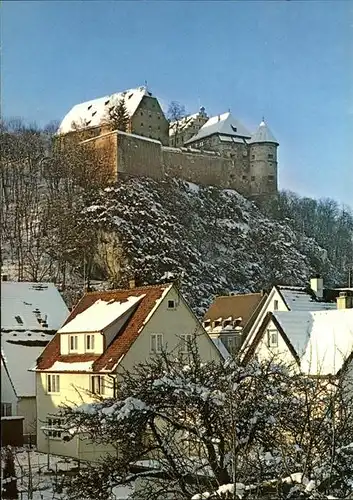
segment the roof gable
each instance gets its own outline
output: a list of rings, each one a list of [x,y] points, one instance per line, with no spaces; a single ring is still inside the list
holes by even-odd
[[[136,111],[142,100],[146,96],[151,98],[151,93],[146,89],[148,88],[142,86],[135,89],[131,89],[99,98],[75,105],[64,118],[57,133],[64,134],[74,130],[73,124],[76,124],[80,128],[99,126],[109,115],[109,110],[123,100],[128,114],[131,118]]]
[[[342,310],[320,311],[303,311],[269,312],[264,319],[253,341],[249,346],[244,356],[245,363],[253,356],[271,321],[273,322],[295,358],[303,372],[311,375],[320,376],[335,375],[340,372],[352,355],[353,351],[353,309],[346,309]]]
[[[57,331],[62,325],[69,314],[69,310],[59,292],[53,283],[12,282],[1,282],[1,327],[2,331]],[[46,320],[46,324],[38,320]]]
[[[185,143],[186,144],[192,143],[213,135],[217,134],[223,136],[228,136],[238,138],[250,139],[251,135],[249,131],[237,120],[229,112],[223,114],[212,117],[200,128],[199,132]]]
[[[85,294],[70,315],[65,325],[67,325],[82,313],[99,300],[109,302],[123,303],[130,297],[141,297],[141,300],[135,302],[136,307],[133,312],[109,345],[101,355],[79,355],[75,356],[69,355],[64,356],[60,354],[60,333],[58,332],[52,341],[47,346],[38,360],[37,365],[37,370],[49,370],[56,361],[69,363],[93,360],[93,371],[112,371],[133,344],[146,324],[159,306],[165,296],[172,287],[172,284],[163,284],[143,287],[126,290],[115,290],[100,292],[93,292]]]

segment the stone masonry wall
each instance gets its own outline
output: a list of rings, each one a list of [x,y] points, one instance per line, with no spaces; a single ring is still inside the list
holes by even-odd
[[[161,161],[161,143],[158,141],[120,132],[118,132],[117,143],[117,166],[118,178],[120,173],[131,175],[147,176],[159,180],[164,179],[164,173]]]
[[[131,176],[144,176],[159,180],[163,180],[166,176],[179,178],[202,185],[213,185],[222,188],[234,189],[246,196],[257,196],[275,194],[277,190],[277,169],[276,146],[272,145],[252,146],[245,157],[244,151],[240,148],[233,157],[224,157],[217,153],[168,147],[164,146],[158,141],[127,133],[117,131],[87,140],[88,145],[95,143],[95,147],[103,150],[108,147],[110,158],[109,164],[115,181],[120,174]],[[267,155],[273,155],[270,159]]]
[[[233,159],[222,157],[215,154],[195,153],[184,151],[180,149],[162,147],[162,161],[165,173],[169,176],[179,178],[202,185],[212,185],[221,187],[234,189],[243,194],[247,194],[249,190],[246,173],[246,168],[244,169],[242,163],[235,162]]]

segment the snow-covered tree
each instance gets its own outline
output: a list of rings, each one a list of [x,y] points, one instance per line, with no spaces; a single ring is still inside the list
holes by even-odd
[[[172,495],[176,499],[183,499],[207,492],[214,492],[222,486],[224,494],[248,494],[272,492],[286,499],[295,493],[309,497],[311,493],[337,491],[346,495],[349,490],[351,458],[347,458],[352,448],[352,404],[346,400],[342,411],[340,386],[334,387],[300,375],[293,376],[291,369],[271,362],[260,363],[255,360],[245,367],[235,360],[224,363],[203,363],[194,347],[191,358],[187,362],[164,355],[123,374],[119,386],[117,397],[78,407],[63,409],[68,426],[88,436],[93,442],[113,445],[115,453],[103,456],[98,464],[83,469],[72,485],[72,494],[85,498],[108,498],[113,486],[144,480],[144,493],[139,492],[139,498],[157,499]]]

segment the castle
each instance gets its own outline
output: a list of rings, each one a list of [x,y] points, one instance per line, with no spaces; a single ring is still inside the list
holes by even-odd
[[[58,132],[63,138],[78,137],[82,143],[107,151],[113,181],[120,176],[146,176],[160,180],[167,175],[203,185],[213,185],[222,188],[234,189],[247,197],[267,197],[277,193],[277,148],[279,144],[263,119],[256,131],[252,133],[229,112],[209,118],[203,108],[197,113],[170,123],[166,118],[158,100],[146,87],[139,87],[74,106],[62,121]],[[115,130],[109,119],[109,113],[119,102],[123,102],[129,118],[126,131]]]

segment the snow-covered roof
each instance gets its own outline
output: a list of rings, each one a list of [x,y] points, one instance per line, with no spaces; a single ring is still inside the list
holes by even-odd
[[[63,299],[58,290],[53,283],[12,282],[1,282],[1,329],[6,331],[23,330],[57,331],[63,324],[70,313]],[[39,320],[47,320],[44,325]]]
[[[276,319],[287,336],[296,353],[300,356],[304,353],[310,336],[313,323],[313,313],[308,311],[287,311],[279,312],[277,311],[272,314]]]
[[[319,311],[312,313],[313,321],[310,338],[303,356],[301,360],[301,369],[306,373],[314,375],[319,374],[319,375],[336,374],[342,367],[345,361],[353,353],[353,309],[341,309],[332,311]]]
[[[185,143],[186,144],[192,143],[203,139],[212,135],[217,134],[223,136],[241,137],[242,138],[250,139],[251,135],[249,131],[237,120],[228,112],[223,114],[212,117],[200,128],[199,132]]]
[[[1,352],[3,360],[5,364],[16,393],[18,397],[33,397],[36,395],[35,384],[35,374],[28,371],[35,365],[37,359],[42,352],[45,346],[54,336],[41,332],[13,332],[1,332]]]
[[[169,135],[172,136],[174,135],[176,131],[180,132],[191,127],[198,118],[203,118],[207,119],[207,116],[204,110],[204,108],[201,108],[199,112],[189,115],[184,117],[179,120],[176,120],[170,123],[169,130]]]
[[[126,314],[130,310],[136,307],[136,306],[142,299],[145,295],[140,295],[138,296],[129,296],[123,301],[116,301],[113,299],[109,301],[102,300],[98,300],[92,305],[77,315],[60,329],[59,333],[99,332],[103,330],[120,317]]]
[[[312,311],[329,310],[336,309],[336,302],[327,302],[315,300],[315,299],[305,288],[301,287],[288,286],[282,285],[278,285],[277,288],[285,301],[290,310],[295,311]]]
[[[302,371],[312,375],[322,375],[335,374],[341,369],[344,362],[353,351],[353,309],[338,309],[327,311],[298,311],[274,312],[273,316],[279,324],[299,357]]]
[[[167,283],[159,285],[147,286],[124,290],[112,290],[86,293],[73,310],[64,326],[46,347],[37,363],[36,370],[53,370],[54,365],[58,371],[69,370],[68,364],[77,365],[81,363],[92,362],[89,366],[89,370],[106,372],[113,371],[138,337],[146,324],[159,306],[173,284]],[[60,354],[60,333],[77,332],[77,327],[82,331],[96,331],[111,323],[116,317],[125,321],[123,327],[116,329],[114,337],[101,355],[79,354],[74,356]],[[81,365],[76,367],[81,369],[85,365]],[[77,322],[74,322],[77,317]]]
[[[256,131],[251,137],[249,143],[259,143],[266,142],[278,144],[278,142],[264,120],[263,120]]]
[[[127,112],[130,117],[133,116],[139,105],[143,97],[152,95],[144,85],[135,89],[131,89],[118,93],[114,93],[109,96],[106,96],[75,105],[64,118],[57,133],[62,134],[75,130],[75,126],[79,128],[98,126],[109,116],[109,109],[117,105],[119,102],[124,101]]]

